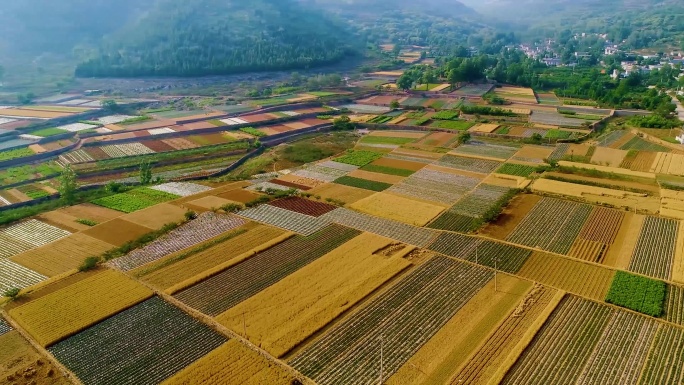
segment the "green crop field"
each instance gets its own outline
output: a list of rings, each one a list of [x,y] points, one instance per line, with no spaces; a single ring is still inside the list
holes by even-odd
[[[361,168],[362,170],[390,175],[401,176],[407,177],[415,173],[415,172],[411,170],[395,168],[391,167],[374,165],[367,165]]]
[[[510,175],[525,177],[529,177],[533,173],[535,172],[536,168],[532,166],[523,165],[506,163],[499,168],[495,173]]]
[[[361,167],[366,165],[384,156],[384,154],[378,152],[362,150],[349,150],[347,154],[335,159],[335,161],[342,163],[348,164]]]
[[[666,286],[665,282],[618,271],[615,276],[612,284],[606,298],[606,302],[621,306],[645,314],[655,317],[660,317],[663,313],[666,294]]]
[[[134,212],[157,204],[178,198],[178,196],[164,192],[145,188],[140,188],[126,192],[94,200],[92,203],[101,206],[123,212],[128,213]]]
[[[346,176],[337,179],[334,183],[348,186],[355,187],[378,192],[384,191],[392,186],[391,184],[363,179]]]

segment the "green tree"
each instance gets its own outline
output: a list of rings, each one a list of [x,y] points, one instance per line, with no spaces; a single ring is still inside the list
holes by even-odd
[[[430,89],[429,88],[430,84],[436,82],[436,77],[434,73],[430,68],[423,73],[422,80],[422,82],[426,84],[426,91]]]
[[[120,110],[120,107],[116,101],[111,99],[108,99],[101,102],[103,109],[109,112],[116,112]]]
[[[19,103],[22,104],[31,104],[35,98],[35,95],[31,92],[24,94],[19,94],[17,97]]]
[[[407,73],[404,73],[397,81],[397,87],[402,90],[407,91],[411,89],[413,85],[414,81],[412,77]]]
[[[352,130],[355,128],[355,124],[353,123],[349,117],[350,116],[343,115],[333,121],[333,129],[342,131],[343,130]]]
[[[75,195],[77,188],[77,178],[76,174],[69,163],[64,169],[60,177],[60,184],[59,189],[60,195],[62,200],[68,204],[72,204],[75,199]]]
[[[18,298],[21,291],[19,288],[11,288],[7,290],[3,293],[4,298],[5,297],[8,298],[13,301],[17,299]]]
[[[458,142],[459,144],[463,144],[468,143],[471,139],[471,135],[470,133],[466,131],[467,132],[462,132],[458,137]]]
[[[151,163],[148,161],[143,161],[140,165],[140,171],[139,175],[141,184],[143,185],[147,185],[151,183],[153,176]]]
[[[394,109],[398,109],[400,106],[400,105],[399,101],[395,99],[390,102],[390,108]]]

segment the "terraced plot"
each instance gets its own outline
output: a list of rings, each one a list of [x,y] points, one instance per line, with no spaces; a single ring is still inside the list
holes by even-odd
[[[0,292],[4,293],[7,290],[17,288],[22,289],[34,285],[47,279],[47,277],[7,259],[0,259]]]
[[[501,384],[575,384],[592,352],[599,342],[612,314],[613,310],[606,306],[572,296],[566,296],[503,380]]]
[[[124,271],[128,271],[139,267],[162,258],[167,255],[198,244],[208,240],[225,232],[245,224],[245,220],[233,215],[228,215],[216,214],[212,212],[207,212],[190,222],[172,231],[160,238],[140,249],[135,250],[127,255],[111,262],[111,265],[116,267]]]
[[[566,255],[571,249],[576,239],[592,211],[592,206],[550,198],[544,198],[534,207],[507,239],[507,241]]]
[[[78,376],[81,381],[88,384],[148,384],[159,383],[173,375],[224,343],[227,339],[156,296],[136,306],[124,311],[53,346],[49,350],[59,361]]]
[[[292,175],[326,182],[331,182],[337,179],[346,175],[347,171],[336,169],[338,168],[330,168],[318,165],[308,165],[303,168],[292,173]]]
[[[629,269],[631,271],[654,277],[668,280],[671,276],[673,259],[674,257],[678,233],[680,225],[678,221],[655,217],[647,217],[633,253]]]
[[[421,227],[428,223],[443,211],[444,207],[429,203],[411,199],[397,195],[386,193],[378,193],[358,201],[350,205],[350,208],[369,214]]]
[[[558,144],[555,149],[549,157],[549,160],[556,161],[558,161],[562,159],[569,150],[570,148],[570,144],[566,143],[561,143],[563,144]]]
[[[447,167],[484,174],[489,174],[493,172],[501,166],[502,162],[480,159],[468,158],[450,155],[446,155],[435,164],[445,167]]]
[[[262,205],[255,208],[245,210],[238,213],[241,216],[260,222],[265,223],[288,230],[296,232],[303,235],[310,235],[326,227],[331,222],[324,218],[325,216],[316,218],[308,215],[269,205]]]
[[[605,147],[611,147],[615,143],[621,140],[624,136],[628,134],[628,132],[623,130],[613,131],[608,134],[601,137],[598,141],[598,146]]]
[[[536,171],[536,167],[525,165],[509,163],[506,163],[496,170],[496,173],[501,174],[511,175],[524,177],[528,177]]]
[[[290,363],[293,367],[320,384],[368,384],[380,378],[380,368],[377,364],[381,339],[385,354],[383,362],[383,376],[387,378],[393,374],[455,314],[471,298],[493,277],[490,271],[438,256],[425,263],[351,317],[331,330],[292,359]]]
[[[356,212],[348,209],[340,208],[324,215],[324,217],[332,222],[359,230],[369,232],[402,242],[408,244],[420,247],[425,247],[440,233],[429,229],[419,228],[392,220],[374,217],[369,215]]]
[[[360,234],[358,231],[339,226],[333,225],[310,236],[297,236],[258,254],[198,284],[176,294],[176,298],[190,306],[206,314],[215,316],[227,310],[258,293],[319,258]]]
[[[130,213],[165,202],[179,198],[177,195],[148,188],[138,188],[133,190],[123,193],[96,199],[91,203],[101,206],[126,213]]]

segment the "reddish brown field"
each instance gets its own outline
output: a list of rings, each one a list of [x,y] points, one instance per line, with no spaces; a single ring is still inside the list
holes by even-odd
[[[235,202],[246,203],[257,199],[260,195],[247,190],[240,189],[236,189],[231,191],[225,192],[217,195],[218,197],[230,200]]]
[[[184,127],[186,127],[191,130],[200,130],[204,129],[215,128],[216,127],[212,124],[206,121],[201,121],[203,122],[188,123],[184,124]]]
[[[141,130],[159,128],[168,127],[174,125],[176,121],[170,120],[155,120],[132,125],[127,126],[128,130]]]
[[[0,126],[1,130],[8,130],[10,131],[29,126],[33,123],[32,121],[20,120],[18,121],[4,124]]]
[[[286,181],[277,179],[270,180],[271,183],[277,184],[282,186],[294,188],[302,190],[307,191],[311,189],[311,187],[299,184]]]
[[[175,148],[174,148],[160,140],[148,140],[146,141],[141,141],[141,144],[145,145],[147,147],[156,152],[164,152],[175,151]]]
[[[438,132],[429,135],[419,142],[418,144],[429,146],[444,147],[450,142],[456,139],[457,135],[448,133]]]
[[[182,138],[175,138],[173,139],[169,139],[163,140],[161,141],[165,143],[172,147],[176,150],[181,150],[197,148],[198,146],[190,141],[187,140]]]
[[[151,136],[151,135],[148,131],[144,130],[140,131],[135,131],[132,133],[136,136],[134,137],[142,138]]]
[[[300,121],[310,126],[314,126],[328,123],[329,122],[324,120],[313,118],[309,118],[311,119],[305,119]]]
[[[319,217],[337,208],[335,206],[320,202],[313,201],[297,197],[291,197],[289,198],[282,199],[269,203],[270,205],[303,214],[315,217]]]
[[[292,129],[292,130],[296,130],[308,128],[311,126],[307,124],[302,122],[303,121],[296,121],[294,122],[284,123],[283,125]]]
[[[413,171],[417,171],[423,168],[426,164],[421,163],[401,160],[388,158],[382,158],[373,162],[372,165],[388,167]]]
[[[273,120],[272,116],[269,114],[255,114],[253,115],[241,116],[240,119],[244,120],[250,123],[263,122],[261,121]]]
[[[96,160],[100,160],[109,159],[109,157],[101,148],[97,147],[88,147],[86,148],[85,149],[86,153]]]

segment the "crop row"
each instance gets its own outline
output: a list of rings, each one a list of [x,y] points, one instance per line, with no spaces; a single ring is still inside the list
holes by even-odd
[[[181,182],[172,182],[150,187],[152,189],[183,197],[191,196],[192,195],[211,190],[211,188],[209,187],[193,183]]]
[[[572,296],[566,296],[514,365],[503,379],[502,384],[572,384],[582,372],[585,364],[600,339],[612,312],[610,307]]]
[[[0,258],[0,293],[3,293],[7,290],[17,288],[25,288],[34,285],[47,279],[45,276],[7,259]]]
[[[379,152],[360,150],[349,150],[346,154],[342,156],[335,159],[336,162],[347,164],[360,167],[364,166],[384,156],[384,154]]]
[[[490,271],[438,255],[425,263],[343,323],[333,329],[294,358],[290,363],[294,368],[320,384],[369,384],[382,375],[386,378],[394,373],[425,343],[471,298],[493,277]],[[383,359],[383,374],[378,363],[380,344],[385,352]]]
[[[247,190],[256,191],[265,191],[271,189],[282,191],[287,191],[291,189],[291,187],[289,187],[270,182],[266,181],[268,182],[261,182],[253,185],[246,188]]]
[[[499,367],[509,353],[523,337],[524,334],[540,315],[544,308],[549,305],[556,291],[538,284],[521,302],[517,309],[509,315],[484,344],[468,361],[453,378],[452,385],[463,384],[487,384],[489,380],[488,369]]]
[[[536,205],[509,236],[507,240],[511,242],[563,254],[568,253],[592,210],[592,206],[550,198],[544,198]]]
[[[622,130],[613,131],[608,134],[601,137],[598,141],[598,146],[605,147],[611,147],[615,143],[621,140],[629,132]]]
[[[4,319],[0,318],[0,336],[9,332],[13,330],[13,329]]]
[[[344,176],[333,181],[337,184],[359,188],[372,191],[379,192],[386,190],[392,186],[391,184],[382,182],[375,181],[359,178],[348,176]]]
[[[153,298],[124,311],[51,347],[49,351],[85,384],[149,384],[160,383],[227,341],[227,339],[168,303],[157,297]]]
[[[652,319],[623,311],[614,311],[602,336],[585,365],[585,369],[575,383],[582,385],[625,384],[636,384],[639,379],[640,374],[658,326],[657,322]]]
[[[629,270],[646,275],[663,279],[670,279],[673,261],[675,252],[679,227],[679,221],[655,217],[647,217],[645,221],[637,242],[630,265]]]
[[[347,172],[351,172],[359,168],[359,166],[356,166],[348,164],[338,162],[334,161],[324,161],[326,162],[321,162],[317,164],[318,166]]]
[[[123,193],[110,196],[91,201],[92,203],[101,206],[127,213],[133,212],[164,202],[178,198],[177,195],[148,188],[139,188]]]
[[[480,181],[474,178],[430,170],[423,169],[419,171],[407,178],[399,184],[392,187],[391,191],[421,199],[431,200],[437,202],[451,204],[457,201],[466,193],[475,187]]]
[[[477,218],[481,217],[487,213],[493,205],[506,196],[511,190],[505,187],[482,184],[480,185],[449,209],[449,211],[460,214]]]
[[[88,154],[84,149],[78,149],[80,150],[73,151],[60,156],[60,159],[64,162],[68,164],[72,164],[90,162],[96,160]]]
[[[324,203],[301,198],[299,197],[290,197],[270,202],[269,205],[298,213],[315,217],[318,217],[336,209],[338,207]]]
[[[8,258],[32,249],[35,247],[33,245],[26,242],[21,241],[15,238],[0,233],[0,258]]]
[[[452,257],[463,259],[488,267],[514,274],[520,270],[532,253],[531,251],[523,248],[487,240],[486,241],[464,235],[451,233],[442,233],[429,247],[429,249]]]
[[[97,119],[97,122],[99,122],[106,125],[111,124],[115,124],[123,122],[130,119],[135,118],[135,116],[121,115],[110,115],[112,116],[108,116]]]
[[[496,158],[505,160],[510,158],[518,152],[519,148],[505,146],[485,144],[465,144],[456,148],[452,153],[471,155],[476,155]]]
[[[301,234],[306,235],[310,235],[326,227],[331,222],[321,217],[315,218],[307,215],[281,208],[269,205],[263,205],[256,207],[239,212],[239,215],[260,222],[265,223]]]
[[[437,162],[438,165],[462,170],[485,174],[489,174],[493,172],[501,166],[501,162],[489,160],[469,158],[450,155],[446,155]]]
[[[614,241],[619,231],[625,216],[624,212],[616,210],[600,207],[594,207],[592,212],[579,235],[579,238],[602,243],[610,246]]]
[[[496,170],[496,173],[524,177],[528,177],[536,171],[536,168],[532,166],[517,164],[510,163],[506,163]]]
[[[640,385],[661,384],[682,384],[683,367],[681,364],[684,353],[684,332],[681,328],[677,328],[669,325],[661,325],[657,333],[651,349],[650,353],[643,370],[642,376],[639,382]]]
[[[427,246],[439,233],[433,230],[416,227],[406,224],[388,219],[380,218],[343,208],[339,208],[324,215],[323,217],[335,223],[360,230],[369,232],[402,242],[408,244],[423,247]]]
[[[70,232],[55,227],[34,219],[9,227],[0,231],[0,234],[5,235],[9,237],[32,245],[36,247],[42,246],[70,235]]]
[[[465,233],[471,232],[475,228],[479,227],[480,219],[473,217],[460,214],[450,211],[446,211],[426,226],[430,228],[451,231]]]
[[[359,231],[335,225],[330,226],[309,236],[296,236],[254,256],[210,278],[175,295],[177,299],[202,312],[214,316],[220,314],[248,298],[256,294],[319,258],[360,234]]]
[[[332,182],[336,179],[345,176],[347,172],[325,167],[314,166],[310,166],[303,169],[298,170],[292,173],[292,175],[297,176],[304,178],[312,179],[321,181],[326,182]]]
[[[665,306],[664,311],[663,318],[668,321],[680,325],[684,325],[684,287],[673,285],[668,285],[667,289],[667,293],[664,305]]]
[[[569,150],[571,145],[567,143],[563,143],[556,146],[555,150],[551,154],[548,159],[553,161],[557,161],[562,159]]]
[[[162,237],[147,245],[111,262],[112,265],[124,271],[128,271],[157,260],[167,255],[193,246],[208,240],[225,232],[238,227],[246,223],[243,219],[233,215],[228,215],[216,214],[212,212],[208,212],[201,215],[194,220],[170,232]]]

